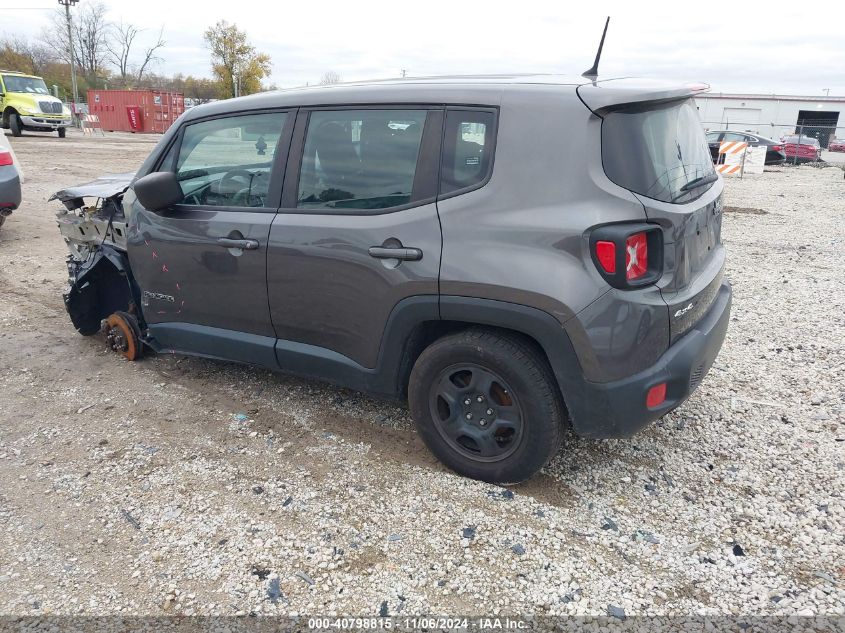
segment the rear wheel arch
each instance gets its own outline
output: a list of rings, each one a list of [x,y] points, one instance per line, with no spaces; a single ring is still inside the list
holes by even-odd
[[[453,296],[410,297],[397,305],[390,317],[381,344],[378,375],[391,382],[377,390],[394,394],[404,399],[407,394],[409,376],[415,362],[426,348],[443,337],[471,328],[482,329],[517,339],[533,348],[549,367],[555,378],[557,388],[565,407],[569,406],[570,399],[581,393],[584,380],[580,362],[570,339],[560,322],[548,313],[533,307],[498,300]]]
[[[519,330],[499,326],[468,321],[446,320],[421,322],[410,334],[403,355],[403,365],[399,375],[400,392],[403,397],[407,394],[408,380],[414,364],[424,350],[441,339],[452,335],[470,330],[486,332],[517,341],[531,348],[551,370],[551,364],[544,348],[534,337]]]

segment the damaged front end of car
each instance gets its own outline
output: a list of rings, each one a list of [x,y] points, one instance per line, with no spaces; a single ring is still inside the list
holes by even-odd
[[[135,174],[121,174],[101,178],[93,182],[59,191],[49,199],[62,201],[64,208],[57,213],[58,226],[70,253],[67,258],[69,288],[64,295],[65,306],[73,324],[80,333],[87,336],[101,332],[105,335],[110,347],[130,360],[137,358],[142,350],[143,317],[140,310],[139,291],[131,272],[126,252],[127,240],[127,226],[131,210],[131,205],[124,206],[124,196]]]

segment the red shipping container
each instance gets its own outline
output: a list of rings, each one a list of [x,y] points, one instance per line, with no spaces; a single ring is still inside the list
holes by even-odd
[[[182,93],[154,90],[88,90],[88,105],[89,113],[98,116],[103,129],[107,131],[120,131],[150,133],[164,133],[184,111],[184,97]],[[138,127],[133,127],[130,107],[134,110],[136,117],[135,122]]]

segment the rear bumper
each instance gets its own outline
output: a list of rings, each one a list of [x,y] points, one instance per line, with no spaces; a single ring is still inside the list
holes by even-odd
[[[0,215],[9,215],[13,210],[17,209],[21,202],[21,187],[19,175],[17,171],[14,167],[2,167],[0,170]]]
[[[61,128],[71,126],[71,118],[53,118],[38,116],[22,116],[20,118],[22,123],[26,128],[33,129],[55,130]]]
[[[595,438],[617,438],[630,436],[683,403],[698,386],[712,365],[723,343],[729,323],[732,292],[729,283],[723,282],[707,313],[663,354],[653,366],[634,375],[608,383],[585,382],[582,397],[570,393],[567,402],[575,431],[581,436]],[[646,406],[646,395],[651,386],[666,382],[666,401],[653,409]]]

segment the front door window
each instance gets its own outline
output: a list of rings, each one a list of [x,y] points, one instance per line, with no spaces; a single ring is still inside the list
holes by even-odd
[[[189,125],[185,129],[175,170],[185,196],[182,203],[192,205],[238,207],[267,207],[271,173],[274,158],[287,115],[284,111],[213,119]]]

